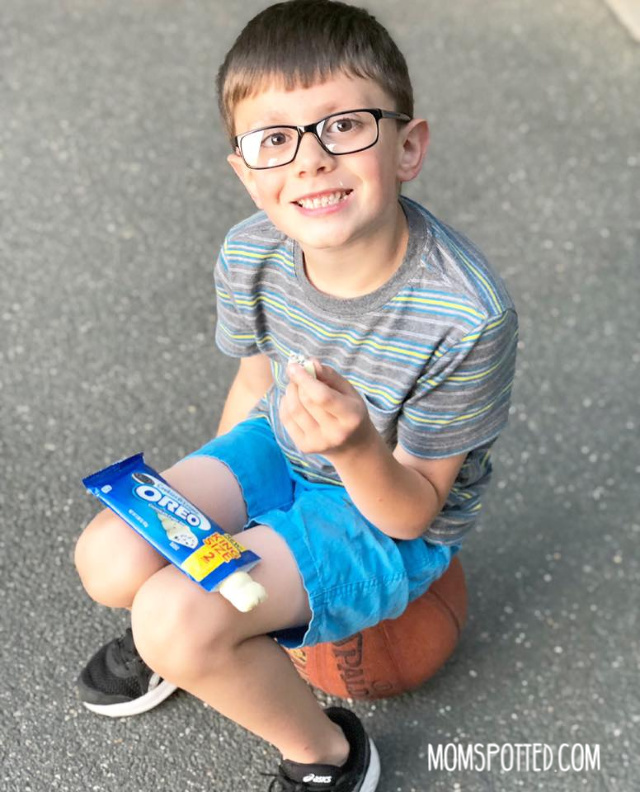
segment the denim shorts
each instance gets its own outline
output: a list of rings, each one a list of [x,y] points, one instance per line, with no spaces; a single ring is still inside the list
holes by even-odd
[[[245,529],[260,524],[268,526],[284,538],[296,560],[309,600],[312,617],[310,623],[271,634],[285,648],[296,648],[344,639],[385,619],[398,617],[412,600],[421,595],[447,568],[458,547],[428,544],[424,539],[399,540],[389,537],[364,518],[342,485],[311,482],[293,470],[281,451],[266,416],[243,421],[228,433],[212,440],[188,456],[210,456],[223,462],[235,475],[244,497],[248,518]]]

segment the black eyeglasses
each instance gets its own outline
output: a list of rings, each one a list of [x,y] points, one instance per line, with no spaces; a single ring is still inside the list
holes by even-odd
[[[283,166],[295,160],[303,134],[309,132],[314,135],[322,148],[331,155],[341,155],[359,152],[374,146],[379,138],[379,121],[383,118],[395,119],[401,122],[408,122],[412,118],[405,114],[377,109],[355,109],[332,114],[314,123],[305,126],[291,125],[275,125],[253,130],[235,137],[233,142],[248,167],[252,169],[265,169]]]

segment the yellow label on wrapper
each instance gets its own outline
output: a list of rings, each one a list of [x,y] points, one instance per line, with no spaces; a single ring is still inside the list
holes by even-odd
[[[198,582],[225,563],[240,558],[242,550],[241,546],[229,537],[221,534],[213,534],[204,538],[204,545],[189,556],[182,564],[182,568]]]

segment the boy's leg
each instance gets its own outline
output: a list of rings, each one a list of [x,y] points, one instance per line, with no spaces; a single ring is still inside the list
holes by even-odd
[[[142,584],[157,571],[167,565],[168,561],[119,517],[109,509],[104,509],[87,526],[77,542],[75,554],[76,567],[86,590],[95,601],[110,607],[130,608],[136,593]],[[198,456],[183,460],[162,473],[168,483],[219,524],[227,533],[235,533],[243,527],[247,519],[242,493],[235,477],[224,463],[210,457]]]
[[[132,623],[136,644],[144,660],[164,677],[208,703],[219,712],[274,745],[286,759],[302,763],[343,764],[349,752],[349,745],[341,729],[325,715],[307,684],[301,679],[286,652],[266,633],[307,623],[311,617],[308,599],[294,558],[285,541],[269,527],[260,525],[243,532],[242,543],[263,558],[250,574],[268,591],[268,599],[248,614],[240,613],[218,594],[207,593],[173,567],[162,568],[140,588],[132,606]]]
[[[110,607],[130,608],[138,589],[155,573],[169,563],[129,526],[109,509],[104,509],[87,527],[79,539],[76,549],[76,565],[84,587],[94,600]],[[77,684],[79,697],[87,708],[99,714],[114,717],[135,715],[157,706],[175,690],[175,686],[162,678],[140,659],[129,629],[96,651],[80,674]],[[224,464],[209,457],[199,456],[181,461],[162,474],[168,482],[214,519],[229,533],[237,532],[246,522],[247,516],[241,491],[234,476]]]

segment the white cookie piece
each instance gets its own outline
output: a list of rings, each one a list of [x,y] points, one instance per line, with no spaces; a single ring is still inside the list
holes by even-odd
[[[194,549],[198,546],[198,539],[190,530],[187,526],[173,519],[162,513],[158,513],[158,518],[162,525],[166,533],[169,540],[186,547]]]
[[[263,586],[252,579],[248,573],[242,571],[238,571],[228,576],[218,587],[218,592],[233,605],[237,609],[242,612],[247,612],[251,610],[259,604],[267,599],[267,594]]]
[[[314,365],[312,361],[304,357],[304,355],[297,353],[291,353],[289,360],[293,363],[296,363],[302,366],[306,372],[317,379]]]

